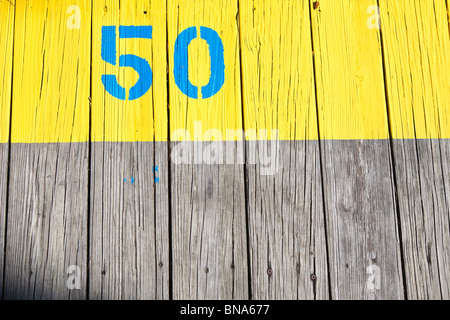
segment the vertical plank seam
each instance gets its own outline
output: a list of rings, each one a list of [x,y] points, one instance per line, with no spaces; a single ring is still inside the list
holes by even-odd
[[[326,210],[324,180],[324,171],[322,157],[323,159],[322,151],[322,147],[320,129],[318,98],[317,89],[316,65],[315,58],[315,54],[313,28],[313,24],[311,8],[312,5],[311,0],[309,0],[309,14],[310,24],[311,42],[313,70],[314,88],[315,99],[318,136],[319,162],[320,166],[321,182],[322,199],[324,227],[325,247],[327,261],[328,293],[329,297],[327,298],[332,301],[332,293],[330,271],[329,242],[328,238],[327,215]]]
[[[88,184],[87,207],[87,245],[86,252],[87,250],[86,269],[86,300],[90,300],[90,274],[91,234],[91,194],[92,191],[91,186],[91,159],[92,129],[92,91],[93,69],[93,56],[92,52],[93,44],[93,0],[91,0],[91,21],[90,44],[90,72],[89,105],[89,126],[88,149]]]
[[[449,25],[449,37],[450,35],[450,12],[449,1],[447,0],[445,0],[447,12],[447,21]]]
[[[166,0],[166,67],[166,80],[167,108],[167,119],[168,123],[167,130],[167,139],[166,139],[168,154],[168,196],[168,214],[169,254],[169,300],[173,300],[173,254],[172,231],[172,186],[171,163],[171,153],[170,116],[170,68],[169,43],[168,20],[169,20],[168,13],[168,0]]]
[[[248,296],[248,300],[252,300],[252,272],[250,245],[250,222],[248,208],[249,200],[248,202],[249,197],[248,192],[249,192],[248,181],[247,161],[246,144],[245,133],[243,134],[242,141],[244,156],[244,161],[245,165],[243,166],[244,182],[244,193],[246,225],[247,259]],[[239,37],[238,36],[239,50],[240,76],[241,88],[241,101],[242,123],[242,129],[245,130],[244,96],[243,68],[242,59],[242,38],[241,25],[240,4],[240,0],[237,0],[237,25]]]
[[[2,288],[0,300],[4,300],[5,294],[6,263],[7,236],[8,217],[9,199],[9,186],[10,176],[11,146],[12,109],[13,105],[13,91],[14,69],[14,61],[15,39],[15,33],[16,11],[16,1],[14,1],[14,12],[12,36],[13,37],[12,41],[11,68],[11,82],[10,103],[9,126],[9,133],[8,146],[7,153],[8,151],[7,169],[6,167],[7,173],[6,184],[5,213],[4,228],[5,228],[3,253],[3,259],[2,282],[3,286]]]
[[[392,128],[392,123],[390,115],[390,108],[388,86],[387,80],[386,65],[385,49],[383,37],[382,29],[380,28],[379,30],[382,60],[382,66],[384,86],[386,106],[386,110],[388,123],[389,145],[391,156],[390,162],[392,169],[392,175],[394,192],[393,196],[394,204],[394,208],[396,211],[397,228],[399,239],[401,268],[404,299],[408,300],[406,281],[404,250],[402,240],[402,225],[401,220],[400,207],[398,199],[398,195],[397,174],[395,166],[395,158],[393,141]],[[378,8],[380,8],[380,1],[378,0],[377,1]],[[383,25],[381,23],[381,28]]]

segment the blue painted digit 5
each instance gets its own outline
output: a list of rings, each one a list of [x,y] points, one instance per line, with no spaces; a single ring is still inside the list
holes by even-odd
[[[200,27],[201,38],[205,40],[208,44],[209,48],[211,64],[211,74],[209,83],[201,88],[202,98],[206,99],[211,97],[218,93],[224,84],[225,78],[224,47],[221,39],[216,31],[206,27]],[[188,47],[192,40],[197,38],[197,31],[196,27],[190,27],[179,34],[175,42],[174,59],[175,62],[174,71],[175,82],[180,90],[189,97],[194,99],[198,99],[198,88],[189,81],[188,74]]]
[[[152,84],[153,77],[152,70],[147,60],[144,59],[135,55],[128,54],[119,56],[119,67],[132,67],[139,75],[139,80],[129,91],[128,100],[134,100],[140,98],[149,90]],[[101,56],[104,61],[113,65],[117,64],[116,58],[117,54],[116,49],[116,26],[102,26],[102,37]],[[119,39],[126,39],[139,38],[144,39],[152,39],[152,26],[119,26]],[[126,90],[118,84],[117,79],[115,75],[102,75],[102,82],[107,92],[113,96],[121,100],[126,100]]]

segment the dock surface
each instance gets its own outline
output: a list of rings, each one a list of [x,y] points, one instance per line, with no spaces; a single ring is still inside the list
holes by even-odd
[[[0,299],[190,299],[318,299],[434,299],[450,299],[450,44],[449,1],[443,0],[77,0],[0,0]]]

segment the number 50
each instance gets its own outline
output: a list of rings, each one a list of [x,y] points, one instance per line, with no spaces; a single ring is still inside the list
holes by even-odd
[[[211,67],[211,72],[209,83],[201,88],[202,98],[206,99],[211,97],[218,93],[224,84],[225,78],[224,49],[222,41],[216,31],[206,27],[200,27],[200,37],[208,43],[210,55]],[[198,87],[194,86],[189,80],[188,47],[192,40],[197,38],[197,27],[190,27],[179,34],[175,42],[174,57],[174,71],[175,83],[182,92],[189,97],[194,99],[198,99]],[[139,75],[139,80],[129,91],[128,100],[134,100],[138,99],[148,92],[152,84],[153,78],[153,72],[147,60],[135,55],[127,54],[119,56],[119,67],[132,67]],[[116,40],[117,35],[115,26],[102,26],[102,39],[101,54],[102,60],[113,65],[117,65]],[[152,26],[119,26],[119,38],[122,39],[152,39]],[[116,98],[122,100],[127,100],[126,89],[118,84],[116,76],[106,74],[102,76],[102,82],[107,92]]]

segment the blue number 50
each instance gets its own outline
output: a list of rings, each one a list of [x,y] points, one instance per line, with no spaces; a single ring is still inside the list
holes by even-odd
[[[128,54],[119,56],[119,67],[132,67],[139,75],[139,80],[129,91],[128,99],[133,100],[138,99],[144,95],[150,88],[152,84],[153,77],[152,70],[148,62],[144,59],[135,55]],[[102,26],[102,39],[101,56],[104,61],[113,65],[117,65],[116,56],[116,26]],[[119,26],[119,39],[126,39],[139,38],[144,39],[152,39],[152,26]],[[102,75],[102,82],[107,92],[113,96],[121,100],[126,100],[126,90],[118,84],[117,79],[115,75]]]

